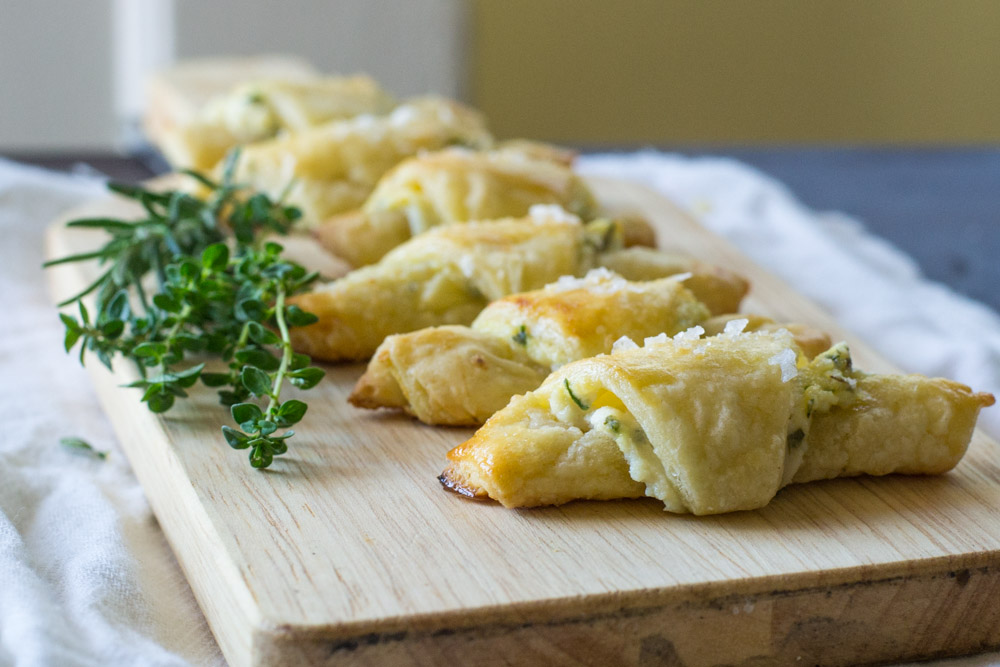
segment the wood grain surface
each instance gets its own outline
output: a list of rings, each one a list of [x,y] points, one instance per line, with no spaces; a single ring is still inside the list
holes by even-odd
[[[223,441],[219,427],[229,417],[208,388],[196,387],[192,399],[161,418],[144,409],[135,391],[119,387],[134,375],[123,363],[112,375],[93,362],[89,367],[101,400],[229,663],[239,665],[635,664],[852,664],[970,653],[1000,646],[1000,472],[997,444],[977,431],[965,460],[947,476],[836,480],[788,487],[762,510],[707,517],[670,516],[657,501],[574,502],[563,507],[512,511],[490,503],[471,502],[444,491],[437,482],[446,451],[472,431],[427,427],[402,417],[353,409],[345,399],[363,366],[330,367],[327,380],[306,395],[311,407],[287,453],[267,471],[256,471]],[[823,312],[653,192],[625,182],[598,180],[593,186],[608,208],[638,210],[654,221],[664,247],[679,248],[747,275],[753,286],[744,310],[817,325],[850,342],[860,369],[885,372],[890,366]],[[50,257],[94,246],[99,238],[55,224],[48,235]],[[86,267],[63,266],[51,271],[55,295],[66,295],[86,279]],[[68,217],[127,211],[110,199]]]

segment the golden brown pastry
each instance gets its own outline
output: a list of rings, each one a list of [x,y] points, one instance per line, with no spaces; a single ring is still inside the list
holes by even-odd
[[[525,216],[534,204],[554,204],[586,221],[597,217],[597,204],[587,185],[570,169],[556,162],[528,157],[516,150],[475,151],[462,148],[450,149],[423,154],[404,160],[385,175],[359,210],[332,217],[316,227],[316,235],[324,247],[355,266],[373,263],[394,247],[435,226],[473,220],[486,220]]]
[[[832,341],[829,334],[811,326],[799,323],[779,323],[770,318],[756,314],[738,313],[728,313],[714,316],[699,324],[705,329],[704,336],[712,336],[722,334],[731,322],[741,322],[742,330],[748,332],[759,331],[774,332],[785,330],[791,333],[796,344],[803,353],[806,359],[811,360],[831,347]],[[697,276],[692,275],[691,281],[697,280]]]
[[[684,272],[693,273],[685,284],[709,309],[713,314],[732,313],[736,312],[749,286],[743,279],[726,269],[703,262],[684,255],[635,244],[602,255],[601,265],[631,281],[645,281]]]
[[[668,278],[645,282],[629,282],[603,268],[590,271],[584,278],[563,278],[539,290],[507,296],[488,305],[469,327],[441,326],[390,336],[382,342],[349,399],[354,406],[370,408],[387,407],[401,408],[427,424],[478,425],[507,404],[512,396],[535,389],[551,371],[573,360],[610,352],[615,341],[624,335],[640,339],[663,332],[673,335],[706,320],[710,313],[679,280]]]
[[[159,132],[159,147],[173,167],[207,171],[216,166],[233,147],[272,138],[283,131],[299,131],[328,122],[366,114],[386,114],[396,105],[395,100],[367,76],[347,77],[306,77],[299,79],[266,79],[240,84],[229,91],[213,98],[193,116]]]
[[[705,340],[690,332],[569,364],[551,375],[538,390],[516,397],[468,440],[448,453],[449,464],[441,477],[442,484],[466,495],[492,498],[509,507],[557,504],[580,498],[603,499],[648,496],[659,498],[669,512],[705,514],[760,508],[788,483],[843,475],[944,472],[956,465],[969,443],[979,410],[995,400],[955,382],[918,376],[867,375],[852,369],[847,348],[842,343],[807,363],[788,332],[737,333],[733,330]]]
[[[249,145],[242,150],[235,180],[302,208],[302,225],[309,228],[333,215],[359,207],[385,173],[403,159],[425,150],[435,150],[454,144],[486,148],[492,140],[480,113],[450,100],[428,97],[413,100],[382,116],[364,115],[345,120],[335,121]]]
[[[355,270],[343,278],[294,299],[295,303],[320,317],[317,324],[292,330],[293,346],[318,358],[333,361],[368,359],[386,336],[444,324],[470,324],[488,303],[507,295],[539,288],[565,275],[578,276],[603,263],[605,256],[621,248],[621,226],[614,221],[600,220],[585,223],[555,207],[538,207],[526,218],[438,227],[397,247],[376,264]],[[699,300],[725,300],[729,310],[735,309],[747,288],[746,281],[734,276],[728,284],[720,280],[703,294],[691,289]],[[689,270],[690,264],[668,267],[672,273]]]

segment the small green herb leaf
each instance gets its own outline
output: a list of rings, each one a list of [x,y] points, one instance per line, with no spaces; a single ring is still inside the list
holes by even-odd
[[[286,320],[290,326],[295,327],[307,326],[318,322],[318,317],[311,313],[304,311],[297,305],[291,305],[286,310]]]
[[[65,437],[60,439],[60,443],[67,448],[83,452],[102,460],[106,459],[109,453],[95,449],[90,443],[78,437]]]
[[[574,393],[570,385],[568,378],[564,379],[564,384],[565,388],[571,399],[580,409],[585,411],[589,409],[589,405],[587,405],[580,400]]]
[[[253,366],[245,366],[241,372],[240,378],[243,386],[253,394],[259,397],[269,395],[271,388],[271,383],[270,376],[262,370]]]

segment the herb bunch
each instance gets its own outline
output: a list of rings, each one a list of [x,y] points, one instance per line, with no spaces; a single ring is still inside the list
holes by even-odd
[[[306,289],[318,276],[281,256],[282,246],[260,239],[266,231],[286,233],[300,212],[261,193],[249,194],[232,182],[237,153],[230,155],[220,183],[194,172],[186,172],[208,189],[208,197],[200,199],[181,191],[155,192],[141,187],[110,184],[109,189],[142,204],[147,216],[135,222],[104,218],[80,219],[67,224],[72,227],[102,229],[112,236],[101,249],[49,261],[45,266],[96,259],[102,268],[99,277],[82,291],[58,305],[78,304],[79,317],[61,313],[67,353],[78,344],[81,364],[89,351],[110,369],[116,357],[134,361],[141,377],[127,386],[143,390],[141,400],[155,413],[167,412],[197,382],[217,388],[221,404],[229,406],[236,427],[222,425],[224,440],[234,449],[248,449],[251,466],[266,469],[275,457],[286,452],[292,426],[303,418],[308,405],[299,399],[280,400],[285,383],[304,389],[315,386],[325,374],[306,355],[293,352],[288,329],[316,322],[315,316],[287,303],[287,297]],[[208,372],[205,363],[192,361],[208,356],[224,361],[225,371]],[[94,293],[93,316],[83,301]]]

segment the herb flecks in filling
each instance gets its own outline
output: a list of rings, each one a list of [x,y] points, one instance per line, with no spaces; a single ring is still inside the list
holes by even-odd
[[[588,411],[590,406],[584,403],[581,399],[576,396],[571,387],[568,378],[564,380],[564,385],[567,392],[572,401],[582,410]]]
[[[521,325],[518,330],[517,333],[512,336],[512,340],[522,346],[526,346],[527,344],[528,335],[525,325]]]

